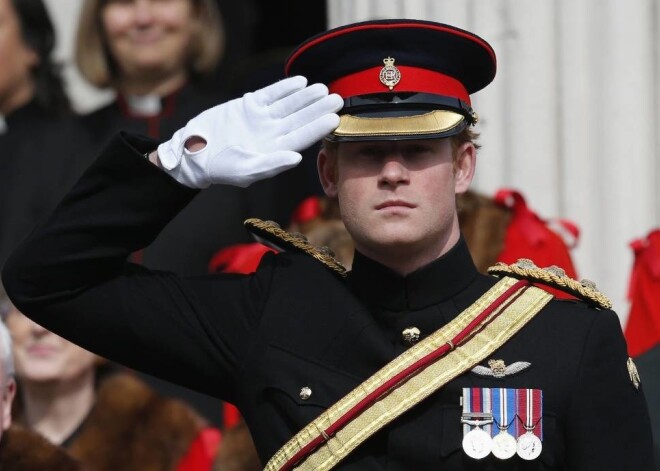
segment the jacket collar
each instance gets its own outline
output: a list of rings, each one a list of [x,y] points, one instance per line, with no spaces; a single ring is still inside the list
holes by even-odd
[[[351,271],[348,276],[348,285],[355,295],[369,306],[395,311],[415,310],[439,303],[453,297],[468,287],[478,275],[477,271],[467,247],[466,241],[462,238],[444,255],[425,266],[405,276],[399,274],[379,263],[370,259],[356,251]]]

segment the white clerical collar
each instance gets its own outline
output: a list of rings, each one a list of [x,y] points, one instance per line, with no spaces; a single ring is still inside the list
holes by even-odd
[[[161,97],[157,95],[127,95],[125,98],[129,110],[131,114],[148,117],[158,115],[162,109]]]

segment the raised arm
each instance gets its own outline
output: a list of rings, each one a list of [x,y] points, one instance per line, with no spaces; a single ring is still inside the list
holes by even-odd
[[[299,151],[324,136],[336,125],[338,100],[322,86],[307,87],[303,77],[289,79],[262,90],[211,109],[193,119],[169,141],[158,147],[158,157],[165,171],[159,169],[143,157],[157,148],[156,141],[120,133],[86,172],[46,222],[34,231],[6,262],[2,277],[10,298],[20,310],[40,324],[94,352],[137,369],[225,398],[231,395],[231,390],[211,378],[232,373],[257,316],[270,276],[268,267],[251,277],[213,277],[183,278],[171,273],[156,272],[125,262],[129,254],[148,245],[171,219],[195,196],[198,190],[216,182],[246,185],[289,168],[300,160]],[[184,143],[192,139],[203,139],[204,148],[195,152],[185,150]]]

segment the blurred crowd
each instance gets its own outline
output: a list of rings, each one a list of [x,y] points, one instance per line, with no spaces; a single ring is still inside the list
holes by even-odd
[[[155,140],[166,139],[202,110],[280,78],[288,47],[311,32],[305,30],[288,45],[269,37],[273,47],[242,58],[222,55],[231,48],[236,25],[223,22],[222,2],[211,0],[85,0],[76,38],[76,64],[83,77],[97,88],[115,91],[114,101],[81,117],[72,110],[59,67],[52,59],[56,33],[42,0],[0,0],[0,266],[20,240],[53,209],[61,197],[99,152],[121,132],[138,133]],[[260,470],[260,464],[239,414],[228,407],[112,364],[36,325],[14,307],[0,290],[0,421],[0,462],[2,469],[177,470]],[[340,262],[350,269],[353,245],[340,220],[336,202],[320,196],[315,177],[315,149],[310,149],[301,167],[246,189],[216,185],[200,193],[145,250],[132,254],[133,261],[153,269],[184,273],[233,272],[250,273],[268,248],[252,241],[242,223],[251,216],[274,220],[287,229],[303,234],[314,245],[330,247]],[[573,278],[579,275],[569,253],[580,237],[577,223],[539,217],[518,191],[505,188],[495,195],[465,194],[460,201],[461,228],[480,271],[500,261],[509,263],[521,258],[532,258],[540,266],[560,265]],[[636,264],[631,268],[630,315],[625,329],[631,356],[637,357],[657,435],[660,431],[660,380],[652,372],[660,362],[660,232],[656,229],[632,244]]]

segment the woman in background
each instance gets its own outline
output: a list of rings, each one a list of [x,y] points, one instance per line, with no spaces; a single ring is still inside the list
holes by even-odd
[[[82,466],[65,451],[49,442],[42,436],[35,432],[12,423],[12,406],[16,391],[15,372],[11,336],[4,321],[11,305],[3,287],[0,282],[0,420],[0,470],[5,471],[82,471]]]
[[[216,85],[212,87],[205,80],[215,69],[221,57],[224,41],[223,29],[216,3],[210,0],[89,0],[84,3],[78,30],[76,57],[78,67],[85,78],[96,87],[113,89],[117,95],[115,101],[89,115],[86,121],[91,124],[96,137],[107,138],[120,129],[128,129],[155,138],[168,137],[196,113],[223,98],[223,91]]]
[[[132,374],[118,371],[106,364],[95,355],[54,334],[31,321],[10,304],[5,320],[12,337],[16,372],[19,385],[14,411],[15,421],[47,438],[50,442],[64,448],[90,471],[146,471],[202,471],[210,469],[219,441],[219,431],[207,426],[204,420],[180,401],[161,397]]]
[[[116,100],[85,117],[86,127],[93,144],[92,156],[120,130],[140,133],[156,140],[167,138],[199,112],[226,99],[222,87],[204,80],[216,69],[223,50],[224,32],[216,2],[212,0],[89,0],[84,3],[78,30],[76,60],[82,75],[95,86],[115,90]],[[251,215],[247,191],[233,187],[218,186],[201,193],[160,235],[150,247],[134,256],[134,260],[151,268],[173,270],[188,274],[205,273],[208,260],[219,247],[248,240],[241,223]]]

